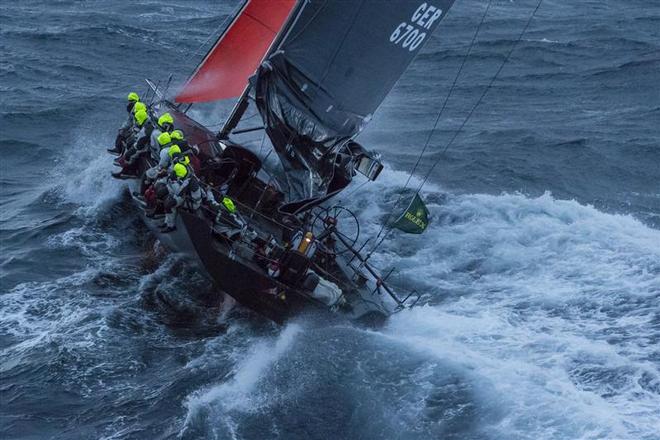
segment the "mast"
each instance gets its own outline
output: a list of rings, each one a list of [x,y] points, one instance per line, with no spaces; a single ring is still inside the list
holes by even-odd
[[[230,115],[221,129],[217,134],[217,139],[227,139],[231,131],[237,126],[249,105],[249,96],[252,86],[249,82],[234,107]],[[276,37],[263,58],[264,59],[271,55],[289,33],[291,29],[299,17],[306,0],[298,0],[296,5],[287,19],[284,25]]]
[[[252,87],[248,84],[241,95],[238,101],[233,108],[232,112],[221,129],[216,136],[218,140],[227,139],[229,134],[237,125],[247,109],[249,104],[249,92]]]

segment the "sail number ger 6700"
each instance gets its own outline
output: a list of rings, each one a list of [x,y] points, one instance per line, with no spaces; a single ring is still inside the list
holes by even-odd
[[[423,42],[428,34],[423,30],[429,30],[434,22],[442,16],[443,10],[424,2],[413,13],[411,19],[411,23],[405,22],[401,22],[394,30],[390,36],[390,42],[400,46],[412,52]]]

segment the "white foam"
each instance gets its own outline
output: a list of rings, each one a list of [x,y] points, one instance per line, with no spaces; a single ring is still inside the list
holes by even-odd
[[[445,195],[445,203],[427,203],[432,215],[430,227],[421,237],[394,232],[372,259],[378,266],[396,266],[405,279],[425,286],[429,305],[393,316],[383,334],[406,349],[412,347],[435,363],[439,359],[458,362],[468,376],[488,383],[495,394],[479,396],[483,404],[503,407],[505,413],[498,423],[487,428],[503,438],[652,438],[660,429],[660,395],[642,384],[645,378],[660,383],[660,366],[650,361],[649,341],[658,337],[653,326],[654,313],[660,305],[660,231],[648,227],[631,216],[607,214],[574,201],[558,200],[548,193],[533,199],[520,194],[486,195]],[[394,193],[371,188],[356,205],[365,221],[374,220],[370,230],[378,229],[379,222],[391,207]],[[425,189],[424,198],[442,200],[436,190]],[[395,173],[386,173],[390,185],[402,178]]]
[[[68,248],[73,247],[78,248],[85,257],[95,260],[106,262],[108,259],[107,253],[111,250],[119,245],[119,239],[108,233],[102,232],[94,228],[84,225],[84,226],[73,228],[56,235],[52,235],[47,241],[48,247],[61,248]]]
[[[112,163],[114,157],[106,153],[105,149],[114,145],[114,139],[97,137],[89,134],[94,132],[91,127],[81,127],[81,130],[88,130],[73,136],[75,143],[73,148],[69,149],[53,168],[52,175],[55,181],[62,185],[61,194],[67,202],[74,203],[80,205],[80,214],[93,214],[99,207],[117,200],[126,184],[109,176],[115,168]]]
[[[630,216],[607,214],[573,201],[555,199],[548,193],[533,199],[520,194],[484,195],[443,195],[440,187],[428,184],[422,192],[431,213],[431,226],[421,237],[394,232],[371,260],[381,267],[396,266],[404,279],[424,287],[429,305],[393,316],[382,335],[405,350],[411,348],[429,359],[428,368],[438,368],[438,359],[455,361],[469,377],[490,385],[479,397],[480,404],[502,407],[503,417],[488,429],[504,438],[652,438],[660,429],[660,396],[643,385],[643,377],[660,384],[660,367],[649,360],[649,342],[658,338],[652,319],[660,304],[660,233]],[[285,327],[276,339],[260,339],[241,355],[227,380],[191,394],[184,403],[187,409],[184,431],[202,411],[255,411],[274,397],[258,390],[268,371],[292,347],[301,328],[294,324]],[[85,215],[119,196],[122,184],[109,178],[111,157],[97,152],[101,146],[76,152],[72,173],[60,175],[65,201],[80,205]],[[3,330],[14,329],[20,337],[30,336],[15,348],[17,354],[46,340],[61,327],[73,327],[82,316],[62,313],[68,309],[63,305],[54,317],[33,319],[27,308],[40,303],[27,293],[33,288],[43,293],[58,286],[24,284],[9,295],[3,295]],[[386,169],[379,180],[352,194],[347,204],[360,215],[365,237],[375,235],[393,207],[408,174]],[[89,234],[86,229],[73,229],[50,239],[51,246],[69,246]],[[100,255],[117,243],[98,236],[82,249],[86,256]],[[620,385],[592,376],[589,369],[616,375]],[[143,278],[143,284],[155,281],[170,265],[166,262],[157,273]],[[233,431],[232,418],[224,418],[227,430]],[[65,285],[78,285],[75,279],[61,279]],[[414,177],[409,187],[416,188],[420,181]],[[81,140],[80,147],[94,144]]]
[[[609,438],[632,439],[652,435],[658,428],[658,396],[642,390],[631,381],[631,388],[618,397],[601,396],[602,390],[586,390],[569,375],[574,362],[590,363],[585,357],[594,356],[613,368],[623,365],[632,366],[636,375],[653,370],[652,366],[636,362],[619,353],[605,341],[592,340],[575,327],[566,325],[562,318],[548,318],[539,313],[529,317],[533,324],[528,321],[520,322],[512,311],[495,303],[486,307],[477,300],[466,300],[444,308],[425,307],[403,312],[393,318],[384,334],[401,344],[402,349],[413,349],[435,361],[439,359],[458,363],[470,380],[489,383],[488,395],[477,396],[477,405],[496,407],[505,413],[497,425],[488,427],[490,433],[498,432],[502,438]]]
[[[258,384],[268,375],[267,371],[275,363],[284,356],[294,343],[301,330],[300,324],[287,324],[275,340],[270,338],[253,343],[248,352],[235,366],[231,375],[228,380],[203,390],[198,391],[189,396],[186,401],[187,413],[182,433],[186,430],[193,419],[197,416],[201,409],[215,406],[225,411],[236,409],[244,411],[254,411],[264,402],[259,403],[253,394]],[[227,426],[231,431],[230,420],[226,420]]]
[[[72,345],[86,343],[80,339],[71,338],[64,336],[72,331],[84,332],[79,323],[84,321],[94,310],[92,299],[78,292],[80,288],[98,273],[98,269],[91,268],[48,282],[28,282],[19,284],[9,291],[0,295],[0,333],[13,336],[19,341],[3,349],[0,354],[3,358],[12,359],[12,365],[20,362],[23,356],[46,344],[54,338],[62,338]],[[71,295],[61,294],[71,291],[77,292]],[[12,368],[8,364],[4,368]]]

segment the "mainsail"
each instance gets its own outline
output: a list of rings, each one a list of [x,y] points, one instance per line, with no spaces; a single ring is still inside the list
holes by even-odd
[[[238,97],[246,87],[247,78],[253,75],[295,5],[296,0],[248,0],[244,5],[231,24],[218,40],[176,97],[175,101],[185,103],[201,102]]]
[[[352,1],[304,0],[285,35],[257,70],[255,98],[269,136],[285,167],[293,198],[300,201],[290,206],[293,212],[340,190],[349,183],[355,166],[355,158],[365,152],[352,139],[361,131],[451,6],[454,0],[435,0],[423,2],[416,0],[358,0]]]

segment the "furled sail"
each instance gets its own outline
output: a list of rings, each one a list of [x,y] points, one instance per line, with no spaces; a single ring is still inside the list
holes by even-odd
[[[452,5],[454,0],[434,0],[422,2],[418,0],[356,0],[352,1],[306,0],[282,41],[259,67],[256,80],[256,101],[275,149],[281,157],[291,187],[300,199],[312,200],[340,190],[351,181],[357,144],[350,140],[360,132]]]
[[[248,0],[227,29],[221,36],[176,97],[176,101],[186,103],[210,101],[238,97],[244,89],[248,78],[254,73],[295,5],[296,0]]]

